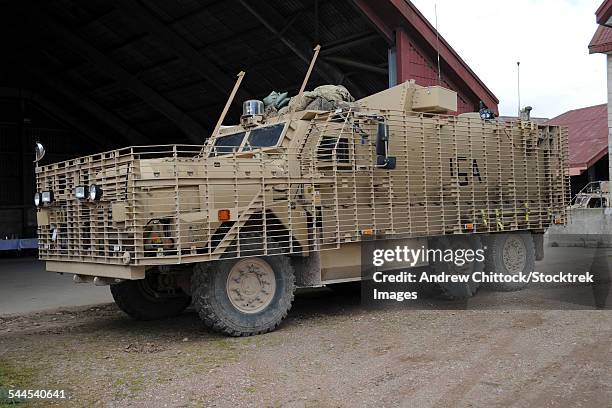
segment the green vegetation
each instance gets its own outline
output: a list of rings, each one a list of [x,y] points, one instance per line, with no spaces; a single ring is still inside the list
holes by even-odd
[[[0,360],[0,408],[12,407],[18,404],[21,406],[27,406],[21,404],[23,400],[8,399],[8,389],[25,389],[32,388],[33,380],[35,373],[33,369],[23,366],[18,368],[4,360]]]

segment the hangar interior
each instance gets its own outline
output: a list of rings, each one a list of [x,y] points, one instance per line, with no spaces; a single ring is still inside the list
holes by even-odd
[[[239,71],[244,70],[246,75],[226,122],[238,121],[243,100],[261,99],[274,90],[296,93],[306,72],[315,45],[320,44],[322,49],[307,89],[323,84],[343,84],[357,99],[411,78],[426,86],[439,83],[458,92],[459,113],[477,110],[480,100],[496,112],[498,100],[417,9],[407,0],[184,0],[171,2],[160,0],[50,0],[25,0],[17,2],[0,1],[0,42],[5,57],[0,67],[0,240],[16,240],[35,236],[33,147],[36,140],[44,144],[47,151],[43,164],[129,145],[186,143],[202,144],[216,122]]]

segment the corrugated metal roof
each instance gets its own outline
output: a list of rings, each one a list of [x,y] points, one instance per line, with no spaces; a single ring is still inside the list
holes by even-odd
[[[604,26],[598,26],[597,30],[594,35],[589,45],[589,51],[591,54],[596,53],[606,53],[612,51],[612,28]]]
[[[570,166],[572,175],[576,175],[585,170],[596,162],[608,153],[608,118],[607,105],[603,104],[585,108],[572,110],[567,112],[548,121],[546,124],[567,126],[569,134],[569,146]]]

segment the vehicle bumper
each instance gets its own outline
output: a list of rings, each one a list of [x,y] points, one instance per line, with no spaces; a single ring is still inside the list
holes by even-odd
[[[111,265],[90,263],[76,262],[46,261],[46,267],[47,271],[65,273],[97,277],[122,279],[133,280],[144,279],[145,275],[145,266],[131,266]]]

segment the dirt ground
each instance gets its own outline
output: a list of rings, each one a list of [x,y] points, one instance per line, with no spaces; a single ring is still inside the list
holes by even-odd
[[[332,407],[375,406],[439,407],[612,407],[612,311],[589,310],[589,305],[566,305],[553,310],[539,310],[546,298],[533,289],[514,294],[478,294],[484,304],[501,296],[524,306],[524,310],[461,310],[465,305],[446,304],[445,310],[432,310],[425,301],[416,311],[405,308],[374,310],[364,309],[357,298],[337,295],[324,289],[299,295],[288,318],[278,331],[266,335],[244,338],[230,338],[212,333],[203,327],[194,312],[188,311],[177,319],[154,322],[133,322],[112,304],[64,309],[41,313],[0,317],[0,385],[18,388],[65,389],[70,400],[52,402],[58,406],[161,407],[213,406]],[[49,402],[38,401],[17,406],[48,406]],[[537,299],[531,306],[526,299]]]

